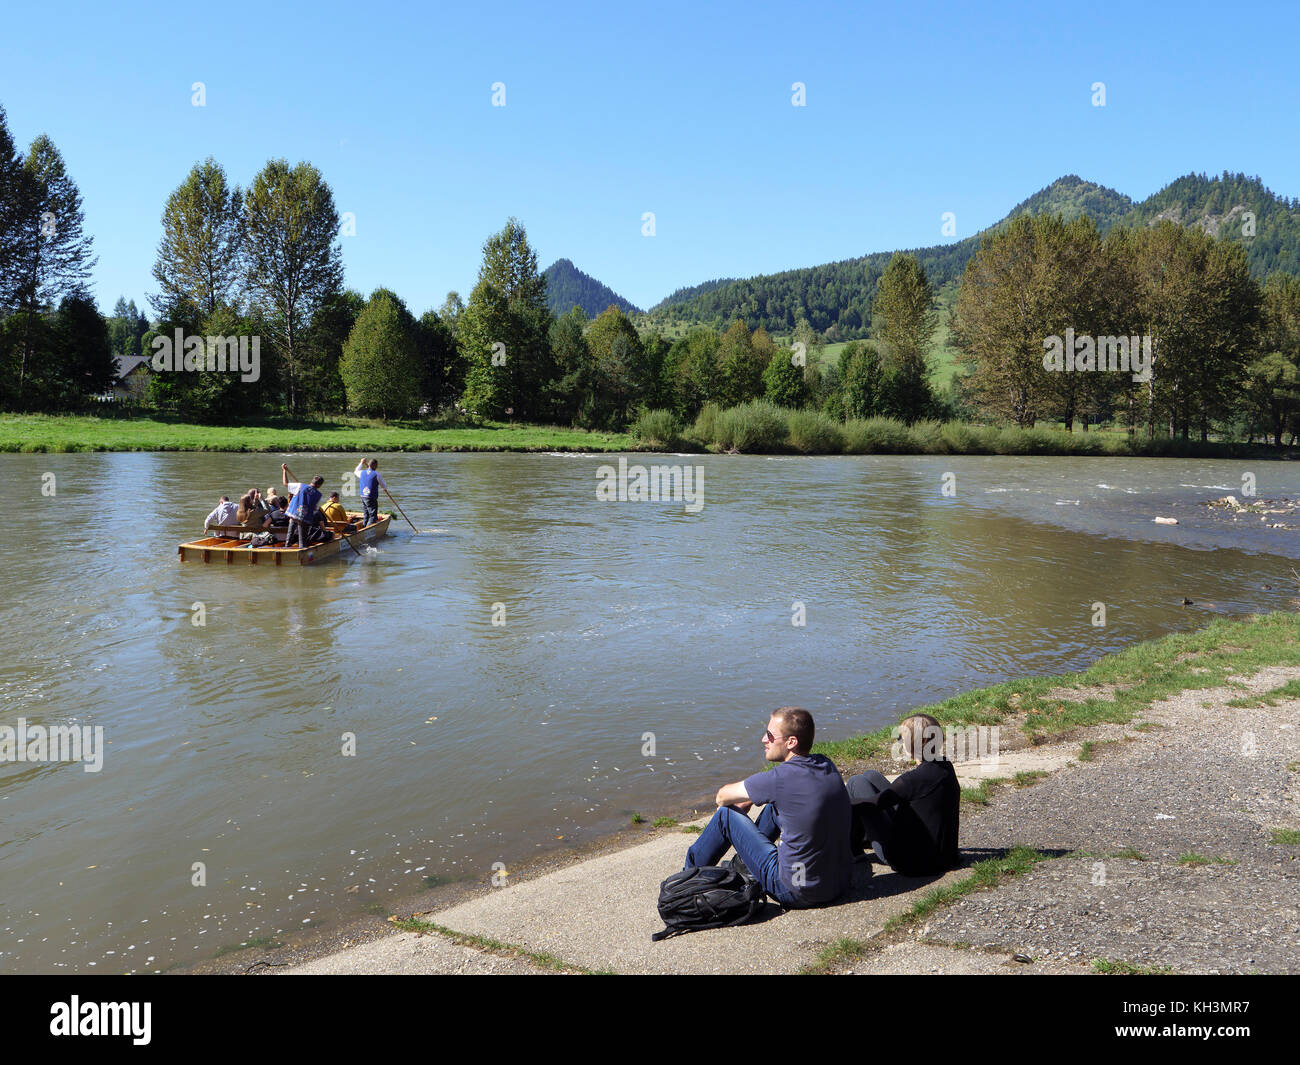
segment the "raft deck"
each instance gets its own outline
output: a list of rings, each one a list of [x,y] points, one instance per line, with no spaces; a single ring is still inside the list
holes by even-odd
[[[180,561],[222,562],[226,564],[245,563],[249,565],[305,565],[330,558],[342,553],[344,538],[356,549],[360,544],[386,536],[392,515],[381,515],[375,523],[350,533],[346,532],[349,522],[328,522],[324,523],[335,535],[331,541],[310,545],[306,548],[284,546],[284,532],[277,530],[277,545],[254,548],[248,539],[240,539],[250,535],[252,531],[238,526],[219,526],[211,528],[212,535],[178,545],[178,557]],[[364,515],[349,513],[349,519],[360,523]]]

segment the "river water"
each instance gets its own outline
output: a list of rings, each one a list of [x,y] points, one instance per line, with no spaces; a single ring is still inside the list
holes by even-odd
[[[618,459],[583,455],[417,454],[383,456],[380,468],[421,535],[398,523],[377,549],[298,569],[177,562],[175,545],[196,536],[218,496],[278,482],[281,456],[143,453],[0,457],[14,501],[0,641],[0,724],[101,726],[106,744],[98,773],[71,763],[0,762],[0,971],[151,972],[203,959],[243,941],[329,924],[418,891],[426,878],[486,880],[493,868],[624,827],[634,812],[672,811],[761,766],[759,734],[771,708],[792,703],[813,710],[821,739],[854,736],[894,720],[903,709],[1012,677],[1082,668],[1110,650],[1224,615],[1293,607],[1298,532],[1200,507],[1256,478],[1259,497],[1300,496],[1300,468],[1287,463],[1097,458],[628,456],[629,463],[681,463],[703,470],[703,504],[598,500],[599,468]],[[298,454],[294,472],[340,485],[356,457]],[[1106,625],[1093,626],[1094,603],[1106,604]]]

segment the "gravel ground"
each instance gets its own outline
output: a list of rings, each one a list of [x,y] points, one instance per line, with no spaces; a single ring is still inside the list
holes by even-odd
[[[970,896],[932,916],[922,935],[931,940],[1018,952],[1037,959],[1108,959],[1187,972],[1300,972],[1300,847],[1272,844],[1273,828],[1300,828],[1300,772],[1286,768],[1300,761],[1300,699],[1260,708],[1229,708],[1228,701],[1272,689],[1300,676],[1300,669],[1267,669],[1246,682],[1248,691],[1235,688],[1185,692],[1155,705],[1141,717],[1164,727],[1097,750],[1097,759],[1057,773],[1033,787],[998,793],[987,807],[963,816],[962,849],[1018,844],[1085,853],[1041,865],[993,891]],[[1190,853],[1224,862],[1192,866],[1177,860]],[[1131,848],[1146,859],[1115,857]]]

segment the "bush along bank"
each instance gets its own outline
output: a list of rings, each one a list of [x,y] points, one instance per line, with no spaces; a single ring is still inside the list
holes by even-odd
[[[644,411],[628,428],[634,447],[645,450],[675,450],[700,449],[725,453],[754,454],[778,453],[820,455],[917,454],[1025,455],[1242,458],[1294,458],[1294,449],[1240,442],[1191,440],[1100,430],[1070,433],[1059,429],[988,425],[956,421],[922,420],[910,425],[885,417],[841,421],[817,411],[785,409],[762,399],[726,409],[707,403],[691,426],[685,426],[675,413],[665,410]]]

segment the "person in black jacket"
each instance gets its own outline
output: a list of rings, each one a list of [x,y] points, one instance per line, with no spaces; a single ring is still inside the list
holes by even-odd
[[[960,864],[958,849],[960,788],[953,765],[944,756],[942,729],[933,717],[913,714],[898,726],[899,745],[905,757],[920,764],[891,782],[882,774],[874,769],[850,778],[846,784],[853,807],[849,846],[855,855],[862,855],[869,846],[899,874],[914,876],[942,873]]]

